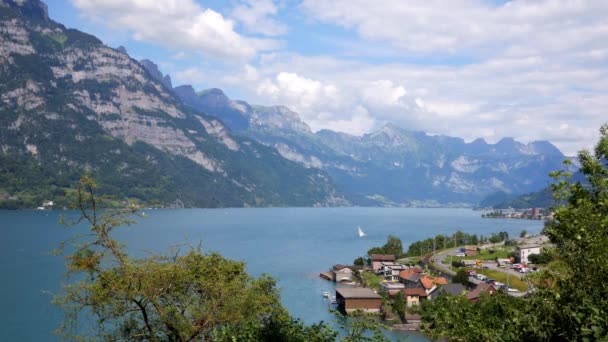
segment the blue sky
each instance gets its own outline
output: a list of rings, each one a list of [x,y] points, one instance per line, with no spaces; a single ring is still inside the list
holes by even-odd
[[[231,97],[259,104],[283,104],[295,110],[314,130],[328,128],[353,134],[364,134],[391,122],[405,128],[462,137],[469,141],[481,137],[492,142],[509,135],[521,141],[549,140],[568,154],[592,145],[600,125],[605,122],[604,109],[608,104],[608,2],[553,0],[523,1],[455,0],[451,1],[415,0],[410,1],[386,0],[381,3],[362,0],[276,0],[242,0],[220,1],[184,0],[51,0],[47,2],[51,18],[66,25],[96,35],[112,48],[123,45],[133,58],[154,60],[163,72],[171,75],[174,85],[191,84],[199,90],[211,87],[221,88]]]

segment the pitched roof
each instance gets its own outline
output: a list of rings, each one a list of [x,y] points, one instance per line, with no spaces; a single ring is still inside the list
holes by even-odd
[[[434,279],[434,283],[440,285],[446,285],[448,284],[448,280],[444,277],[435,277]]]
[[[442,286],[442,287],[441,291],[456,296],[461,294],[464,292],[465,288],[462,284],[456,283],[452,283]]]
[[[481,293],[486,292],[490,294],[490,295],[495,294],[496,290],[492,285],[484,283],[481,283],[477,285],[477,286],[474,290],[470,292],[466,295],[467,299],[471,300],[475,300],[479,298],[481,294]]]
[[[406,288],[408,289],[403,289],[402,291],[405,296],[413,296],[426,297],[428,296],[426,292],[423,288]]]
[[[396,260],[395,255],[386,254],[372,254],[371,257],[372,261],[394,261]]]
[[[433,277],[427,276],[423,276],[425,277],[420,278],[420,281],[423,286],[425,289],[429,289],[433,288],[434,284],[434,280]]]
[[[362,299],[381,299],[381,296],[376,293],[372,290],[367,288],[342,287],[344,288],[337,288],[336,291],[339,294],[344,298],[348,298],[353,299],[357,298]]]
[[[410,273],[412,274],[409,274],[405,277],[401,277],[399,278],[404,279],[410,282],[414,282],[415,283],[419,281],[423,276],[421,274],[415,273]]]

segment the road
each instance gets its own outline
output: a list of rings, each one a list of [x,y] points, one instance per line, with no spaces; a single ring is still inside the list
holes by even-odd
[[[433,262],[432,267],[450,275],[455,275],[455,272],[450,268],[451,264],[446,265],[442,262],[451,255],[454,251],[459,249],[461,247],[455,247],[445,250],[441,251],[433,255],[428,256],[426,259]],[[508,272],[510,275],[515,276],[521,279],[525,274],[520,273],[515,270],[511,269],[501,268],[496,265],[496,262],[488,261],[482,263],[482,267],[503,272]],[[473,284],[479,284],[483,282],[474,277],[469,277],[469,282]],[[525,292],[508,292],[511,296],[518,297],[525,295]]]

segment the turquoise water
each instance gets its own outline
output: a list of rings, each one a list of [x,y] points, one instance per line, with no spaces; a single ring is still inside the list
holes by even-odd
[[[117,238],[128,245],[132,253],[143,255],[149,252],[163,252],[173,245],[189,242],[195,245],[201,242],[205,251],[217,251],[230,258],[245,261],[249,272],[255,275],[267,272],[278,280],[283,302],[293,315],[309,323],[321,321],[334,322],[335,318],[328,310],[321,293],[332,289],[332,284],[319,278],[318,273],[337,263],[349,263],[372,247],[383,245],[389,233],[400,237],[405,247],[411,242],[439,234],[450,234],[459,229],[469,233],[488,235],[493,232],[504,231],[515,237],[524,229],[531,233],[540,232],[542,221],[480,219],[480,213],[466,209],[357,208],[267,208],[261,209],[210,209],[148,210],[145,218],[138,218],[138,224],[117,230]],[[0,341],[40,341],[57,340],[52,332],[62,320],[62,313],[50,303],[52,292],[57,292],[63,279],[64,269],[62,257],[52,256],[48,253],[76,231],[62,226],[58,223],[60,215],[70,215],[66,212],[16,211],[0,211],[0,320],[3,326],[0,330]],[[359,224],[368,235],[361,239],[356,235]],[[426,341],[423,336],[413,335],[407,341]]]

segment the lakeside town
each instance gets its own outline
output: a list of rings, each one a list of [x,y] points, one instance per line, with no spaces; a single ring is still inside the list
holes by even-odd
[[[486,241],[477,245],[463,245],[435,251],[421,256],[400,258],[394,254],[370,254],[365,258],[357,258],[352,265],[335,264],[330,270],[320,273],[319,277],[336,283],[335,295],[327,291],[322,294],[332,308],[346,315],[370,314],[378,317],[389,327],[396,330],[416,331],[421,329],[420,305],[426,301],[431,301],[441,295],[462,296],[472,302],[476,302],[483,296],[492,296],[500,290],[514,297],[527,297],[534,289],[533,282],[528,275],[538,271],[548,262],[546,250],[552,248],[548,238],[543,235],[529,236],[523,230],[519,238],[511,239],[503,232],[492,236],[504,236],[503,240],[499,242]],[[388,245],[393,237],[389,237]]]

